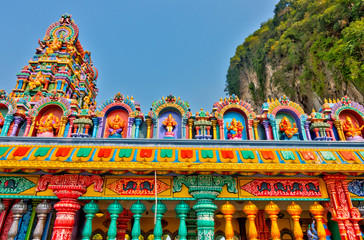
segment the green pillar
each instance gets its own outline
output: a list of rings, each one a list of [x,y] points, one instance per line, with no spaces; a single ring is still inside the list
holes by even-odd
[[[14,117],[15,116],[7,114],[5,117],[5,119],[3,127],[1,131],[0,137],[1,136],[7,136],[8,131],[12,121],[13,121]]]
[[[146,209],[144,205],[138,200],[137,202],[132,205],[130,209],[133,214],[134,220],[134,222],[131,234],[132,236],[132,240],[139,240],[139,237],[141,233],[140,223],[140,219],[142,215],[142,214]]]
[[[199,176],[194,175],[192,176],[180,176],[174,179],[173,186],[173,191],[178,192],[182,190],[182,184],[189,188],[189,192],[198,202],[192,207],[196,211],[197,217],[197,222],[198,240],[214,240],[214,212],[217,208],[213,201],[221,192],[224,185],[227,184],[227,190],[233,193],[237,193],[236,183],[235,179],[229,176],[197,175]]]
[[[107,210],[110,214],[111,221],[110,224],[109,229],[107,234],[108,240],[116,240],[117,230],[117,219],[119,215],[123,210],[123,208],[121,204],[117,201],[115,200],[112,204],[111,203],[107,209]]]
[[[187,219],[186,217],[187,233],[187,240],[196,240],[197,238],[197,221],[196,212],[194,210],[190,210]]]
[[[187,240],[187,231],[186,220],[185,222],[188,213],[189,213],[191,209],[188,204],[187,204],[182,200],[178,205],[177,203],[175,210],[178,215],[178,216],[180,219],[180,224],[178,233],[179,237],[179,240]]]
[[[26,233],[25,238],[24,240],[29,240],[31,237],[31,232],[32,232],[35,219],[36,213],[36,209],[37,205],[41,202],[38,200],[32,200],[32,212],[31,214],[29,223],[28,228]]]
[[[156,213],[156,220],[154,230],[154,240],[161,240],[162,234],[163,236],[163,231],[161,221],[164,214],[167,210],[166,206],[160,201],[157,202],[157,208],[155,203],[152,208],[152,213]]]
[[[92,200],[92,201],[88,203],[84,206],[83,210],[86,214],[86,220],[83,231],[82,232],[82,240],[90,240],[90,238],[92,234],[92,219],[93,219],[95,214],[99,211],[99,208],[97,204]]]

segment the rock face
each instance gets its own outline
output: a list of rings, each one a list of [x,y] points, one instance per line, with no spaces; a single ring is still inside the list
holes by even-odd
[[[300,103],[306,112],[310,112],[313,108],[317,111],[321,106],[324,99],[338,99],[346,95],[351,99],[360,103],[364,103],[364,2],[357,0],[351,0],[350,4],[345,4],[338,0],[324,1],[326,2],[307,0],[295,1],[281,0],[276,6],[274,18],[262,24],[261,28],[247,38],[243,44],[238,46],[235,55],[231,58],[227,76],[226,92],[230,94],[237,94],[240,98],[250,101],[251,105],[258,111],[267,98],[278,98],[284,94],[288,96],[293,101]]]

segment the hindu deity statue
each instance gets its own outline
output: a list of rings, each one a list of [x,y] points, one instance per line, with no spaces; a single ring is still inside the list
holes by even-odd
[[[3,116],[1,112],[0,113],[0,134],[5,122],[5,118]]]
[[[244,127],[240,121],[237,121],[234,117],[230,123],[227,122],[226,124],[227,134],[227,138],[230,140],[241,140],[242,138],[242,132],[244,128]]]
[[[52,113],[48,114],[50,115],[44,116],[36,123],[37,135],[37,136],[42,137],[54,137],[58,132],[60,126],[60,122],[58,117],[54,116],[54,114]]]
[[[108,120],[109,130],[110,133],[109,138],[122,138],[123,130],[125,127],[125,121],[121,119],[122,118],[118,115],[117,114],[113,120]]]
[[[47,47],[46,52],[47,54],[51,53],[55,53],[54,52],[59,50],[62,46],[62,42],[59,41],[57,37],[54,37],[53,41],[47,41],[46,44],[48,48]]]
[[[91,93],[90,93],[82,99],[84,100],[83,107],[83,109],[89,109],[89,107],[91,103]]]
[[[174,127],[178,124],[177,123],[173,117],[172,118],[172,114],[169,114],[169,115],[162,123],[165,127],[167,131],[164,138],[174,138],[175,136],[173,131]]]
[[[362,137],[362,132],[361,132],[364,127],[364,125],[360,127],[357,126],[355,122],[353,122],[352,118],[348,116],[347,116],[345,121],[343,123],[343,131],[347,140],[351,141],[352,140],[364,140]]]
[[[294,139],[298,139],[298,128],[296,128],[296,124],[294,122],[293,124],[293,128],[288,118],[284,116],[279,124],[279,130],[283,133],[281,137],[282,140],[288,140],[293,138]]]
[[[29,81],[28,85],[30,90],[32,90],[40,86],[45,83],[45,76],[43,76],[41,71],[40,71],[37,73],[35,78],[31,76],[29,77]]]

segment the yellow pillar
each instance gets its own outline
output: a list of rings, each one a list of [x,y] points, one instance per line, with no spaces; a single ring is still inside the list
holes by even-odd
[[[146,120],[147,126],[147,139],[150,138],[151,138],[151,131],[152,119],[151,118],[147,118]]]
[[[259,140],[258,131],[258,125],[259,121],[258,120],[254,120],[253,122],[253,126],[254,130],[253,128],[255,139],[255,140]]]
[[[61,122],[60,127],[58,133],[58,137],[62,137],[64,133],[65,127],[68,121],[68,117],[66,116],[62,116],[61,118]]]
[[[189,134],[188,139],[192,139],[192,135],[193,127],[194,119],[193,118],[189,118],[188,120]]]
[[[345,136],[343,132],[341,120],[337,119],[339,120],[335,120],[334,123],[334,124],[337,129],[339,137],[341,141],[346,141],[346,140]]]
[[[323,206],[316,202],[310,206],[309,211],[314,215],[315,221],[316,219],[317,232],[319,239],[320,240],[325,240],[326,238],[326,232],[323,225],[323,215],[325,210]]]
[[[225,234],[226,240],[233,240],[234,234],[234,230],[232,224],[232,217],[236,210],[234,206],[230,203],[227,201],[221,208],[221,212],[226,216],[224,216],[226,220],[225,230]]]
[[[217,120],[211,120],[212,124],[213,138],[213,139],[217,139],[217,129],[216,128],[217,124]]]
[[[296,240],[302,240],[303,238],[303,233],[299,222],[300,216],[300,215],[302,212],[302,211],[301,207],[297,204],[293,202],[287,207],[287,210],[289,214],[290,214],[294,222],[294,235]]]
[[[32,118],[32,122],[29,132],[28,136],[31,137],[33,133],[36,123],[35,119],[37,118],[33,117]]]
[[[255,223],[255,219],[258,212],[258,208],[250,201],[243,207],[244,214],[246,212],[249,223],[248,236],[249,240],[258,240],[257,235],[258,237],[258,234]]]
[[[271,218],[271,234],[272,240],[280,240],[280,231],[277,222],[278,215],[280,211],[278,205],[277,205],[271,201],[268,205],[266,205],[265,210],[269,215],[270,220]]]

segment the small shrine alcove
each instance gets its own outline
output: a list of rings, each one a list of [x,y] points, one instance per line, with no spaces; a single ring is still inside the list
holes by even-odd
[[[167,132],[168,132],[167,128],[165,124],[169,125],[169,121],[174,121],[171,119],[174,119],[176,125],[173,127],[171,136],[170,138],[179,139],[183,138],[182,137],[182,118],[181,114],[177,109],[171,108],[166,108],[161,111],[161,112],[158,117],[158,138],[161,139],[167,138]],[[172,137],[173,134],[174,137]]]

